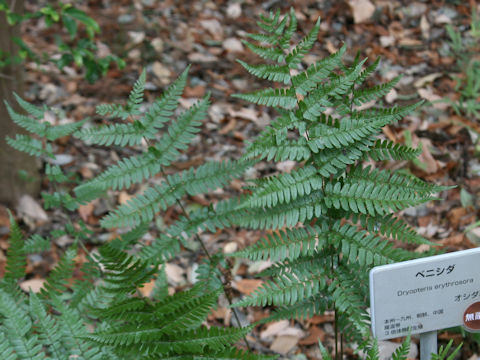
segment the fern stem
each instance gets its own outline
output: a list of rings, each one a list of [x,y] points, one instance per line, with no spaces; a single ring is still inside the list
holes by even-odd
[[[232,305],[233,304],[233,300],[230,294],[226,289],[224,284],[222,281],[222,288],[229,305],[233,312],[236,321],[239,327],[241,327],[240,319],[236,310]],[[194,235],[196,239],[200,244],[204,252],[210,261],[213,262],[213,260],[205,244],[198,234],[196,232]],[[179,205],[186,217],[190,220],[189,214],[186,211],[184,207],[178,199],[177,204]],[[243,339],[248,350],[253,351],[245,335],[243,335]],[[222,275],[224,269],[220,269]]]

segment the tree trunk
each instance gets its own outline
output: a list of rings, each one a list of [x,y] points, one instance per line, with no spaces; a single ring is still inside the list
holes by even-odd
[[[16,205],[20,196],[27,193],[33,195],[38,194],[40,184],[36,159],[24,153],[15,150],[6,143],[5,137],[8,136],[15,138],[16,134],[24,132],[23,130],[13,123],[8,114],[4,103],[5,99],[16,111],[20,111],[13,96],[13,91],[23,97],[23,64],[15,64],[0,68],[0,174],[0,204],[12,207]],[[20,29],[19,24],[13,27],[8,24],[4,13],[0,13],[0,49],[11,54],[16,54],[18,50],[16,45],[12,41],[12,36],[20,36]],[[17,13],[23,13],[23,0],[18,0],[13,3],[15,7],[14,11]],[[25,176],[20,176],[20,170],[25,170],[28,176],[25,180]]]

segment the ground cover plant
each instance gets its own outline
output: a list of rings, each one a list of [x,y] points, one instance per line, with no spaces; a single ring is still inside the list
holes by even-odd
[[[101,219],[101,226],[117,238],[108,245],[97,250],[101,254],[89,256],[89,263],[94,266],[90,271],[94,276],[85,278],[86,282],[79,281],[75,270],[63,278],[77,278],[77,286],[89,288],[89,300],[85,300],[76,310],[82,318],[77,324],[88,325],[89,331],[79,331],[80,347],[87,358],[92,348],[92,356],[128,358],[133,356],[128,352],[128,348],[139,351],[147,358],[149,352],[154,357],[165,357],[165,348],[154,341],[159,338],[170,341],[184,339],[184,333],[179,337],[168,329],[169,315],[155,310],[163,304],[174,307],[177,301],[180,311],[175,316],[181,316],[182,311],[192,314],[197,310],[195,318],[185,317],[185,326],[191,330],[190,334],[200,335],[204,330],[197,326],[204,321],[211,308],[213,309],[218,294],[225,291],[221,289],[222,283],[228,294],[236,296],[228,287],[231,282],[230,271],[236,272],[238,264],[244,264],[244,256],[253,258],[248,249],[237,253],[233,269],[228,269],[229,264],[234,264],[219,253],[202,252],[207,261],[203,260],[198,272],[201,283],[185,294],[167,298],[165,282],[165,262],[171,260],[176,254],[191,246],[191,240],[200,244],[201,248],[212,247],[202,242],[210,231],[220,233],[227,232],[229,227],[236,230],[247,229],[248,233],[266,230],[272,234],[258,243],[256,260],[279,260],[273,267],[264,272],[263,277],[267,281],[264,286],[265,289],[253,294],[254,301],[262,301],[281,305],[270,319],[281,318],[283,310],[293,310],[292,304],[300,305],[299,308],[314,310],[317,317],[324,309],[336,309],[335,321],[337,337],[355,335],[360,339],[365,327],[362,324],[364,317],[360,310],[365,308],[364,293],[359,291],[358,304],[351,305],[352,296],[348,296],[344,302],[346,310],[342,312],[339,293],[332,295],[333,286],[330,286],[338,276],[337,285],[343,280],[342,273],[353,260],[364,264],[358,267],[360,273],[374,264],[391,260],[385,257],[381,258],[365,253],[365,261],[363,261],[363,249],[349,250],[341,244],[347,242],[347,246],[352,241],[343,240],[343,235],[350,232],[341,233],[336,238],[329,234],[349,225],[351,229],[360,223],[354,222],[356,215],[347,219],[347,211],[342,206],[350,207],[350,199],[343,201],[338,195],[339,210],[332,202],[329,207],[325,200],[328,196],[313,198],[314,201],[319,200],[319,208],[309,207],[308,203],[299,205],[297,214],[294,206],[298,200],[325,191],[325,186],[353,175],[353,163],[341,165],[337,173],[326,173],[328,176],[320,175],[311,169],[319,164],[318,159],[335,149],[334,141],[352,141],[354,143],[360,139],[336,138],[337,132],[331,128],[342,130],[342,121],[352,116],[346,109],[345,115],[337,110],[342,108],[343,90],[352,95],[351,90],[340,89],[339,92],[319,99],[333,103],[323,104],[327,112],[335,121],[319,116],[319,122],[334,139],[329,145],[332,147],[318,148],[315,153],[306,136],[301,136],[313,132],[317,118],[305,119],[303,113],[307,107],[301,109],[311,95],[309,90],[304,93],[296,93],[295,85],[290,92],[296,99],[295,103],[290,99],[285,104],[281,98],[284,94],[277,92],[279,102],[276,107],[287,107],[280,110],[280,119],[275,114],[272,125],[256,140],[248,139],[252,143],[246,156],[229,167],[229,162],[209,162],[199,166],[197,161],[194,166],[188,165],[187,170],[179,171],[175,160],[169,158],[182,157],[185,160],[185,154],[173,154],[171,146],[161,146],[166,141],[166,144],[175,144],[175,136],[185,130],[178,124],[191,122],[186,132],[191,139],[179,141],[177,150],[186,153],[188,150],[179,147],[186,147],[186,143],[195,142],[195,134],[200,132],[201,125],[190,119],[186,120],[187,114],[180,115],[178,109],[170,126],[152,125],[152,118],[160,116],[161,110],[145,110],[144,99],[139,100],[141,89],[147,81],[143,72],[125,106],[109,105],[98,108],[98,118],[107,119],[102,121],[107,126],[93,127],[86,126],[83,122],[69,128],[60,127],[57,129],[48,125],[36,127],[35,122],[26,121],[36,131],[38,130],[49,138],[41,142],[30,142],[28,138],[10,139],[12,145],[40,154],[45,158],[55,154],[63,140],[55,136],[73,132],[76,138],[85,141],[89,146],[119,149],[133,149],[133,154],[141,149],[142,153],[132,156],[132,151],[120,152],[128,155],[89,182],[77,185],[74,191],[70,191],[76,175],[62,172],[58,166],[46,166],[45,172],[48,175],[50,184],[55,182],[56,194],[44,193],[44,204],[52,209],[60,205],[67,209],[67,213],[74,217],[80,206],[87,206],[90,200],[100,196],[105,198],[111,196],[112,190],[140,194]],[[244,195],[237,199],[216,202],[213,200],[210,205],[201,197],[196,197],[205,190],[205,185],[214,190],[219,185],[222,186],[240,175],[246,168],[260,162],[256,167],[266,174],[265,169],[280,169],[280,159],[296,164],[291,173],[252,182],[243,190]],[[22,246],[18,259],[26,253],[48,248],[52,240],[63,232],[76,239],[77,254],[88,254],[92,248],[90,241],[96,241],[96,235],[91,232],[91,224],[82,224],[76,220],[50,235],[31,238]],[[187,345],[170,346],[168,352],[177,358],[206,356],[207,352],[229,358],[258,358],[257,355],[247,355],[247,352],[227,351],[221,349],[237,339],[239,346],[244,346],[242,337],[250,328],[241,331],[227,333],[219,343],[212,342],[204,347]],[[246,69],[259,76],[279,81],[275,88],[292,85],[288,83],[288,75],[292,79],[306,68],[306,61],[295,64],[296,60],[292,60],[287,76],[283,65],[269,62],[267,65],[253,66],[246,61],[240,62]],[[346,48],[321,63],[333,61],[334,66],[324,79],[314,77],[315,81],[321,82],[315,86],[326,88],[355,70],[358,67],[357,75],[373,62],[368,60],[361,67],[359,59],[343,61],[339,58],[353,52]],[[66,345],[60,350],[52,348],[43,331],[37,327],[40,320],[37,321],[38,306],[26,308],[27,318],[33,319],[33,326],[30,328],[24,315],[16,318],[20,322],[20,317],[25,325],[25,335],[31,343],[35,342],[35,336],[40,336],[37,342],[46,346],[42,351],[56,352],[57,357],[71,350],[68,339],[63,341]],[[324,302],[307,302],[314,297],[307,298],[301,287],[295,287],[295,281],[300,283],[306,279],[312,284],[312,295],[317,290],[309,256],[317,254],[316,250],[324,245],[328,251],[323,251],[326,256],[324,273],[317,276],[320,279],[318,289],[326,295],[316,297]],[[20,303],[36,302],[36,297],[47,306],[47,312],[60,325],[63,321],[56,316],[62,313],[58,300],[55,303],[48,299],[56,296],[54,291],[45,298],[39,295],[29,295],[31,300],[26,297],[17,298]],[[158,238],[146,240],[140,235],[152,229],[152,223],[160,220],[166,213],[174,213],[173,220],[161,228]],[[67,283],[66,290],[61,287],[63,306],[69,306],[76,303],[70,298],[78,298],[85,292]],[[277,160],[274,156],[282,151],[276,151],[284,144],[299,145],[304,157],[289,158],[292,154],[285,152]],[[270,19],[267,18],[263,27],[271,26],[275,22],[270,20],[277,16],[279,26],[284,21],[284,30],[293,27],[290,23],[292,13],[283,21],[282,16],[272,13]],[[151,283],[156,276],[157,282],[154,292],[149,297],[142,296],[142,282]],[[207,175],[218,165],[217,173],[239,172],[230,176],[214,178],[220,182],[216,184]],[[208,111],[208,101],[215,101],[215,96],[206,96],[195,105],[202,108],[203,118]],[[401,154],[409,148],[400,145],[387,147],[380,152],[390,156],[396,149]],[[255,153],[254,146],[267,147],[272,159],[261,158],[261,154]],[[293,112],[295,116],[300,115],[302,121],[294,120],[291,129],[284,117]],[[284,56],[287,57],[292,48],[286,46],[288,36],[277,35],[284,46]],[[129,275],[138,276],[138,279],[131,279],[133,285],[117,288],[119,282],[124,282]],[[158,317],[153,321],[135,321],[131,318],[139,313],[139,318],[150,317],[157,312]],[[167,331],[153,334],[152,328],[166,321]],[[287,242],[291,240],[302,241],[302,236],[313,241],[302,242],[308,246],[299,246]],[[396,358],[405,358],[408,342],[397,352]],[[17,275],[7,275],[17,282],[24,276],[23,271],[14,271]],[[371,165],[368,177],[381,173],[369,159]],[[366,227],[360,233],[366,237],[369,230],[379,224],[372,225],[365,221]],[[264,95],[269,95],[268,90],[249,97],[256,102],[264,100],[256,100]],[[371,214],[361,214],[361,205],[356,204],[359,218],[371,218]],[[309,41],[304,41],[292,49],[307,49]],[[119,267],[114,267],[120,258],[127,269],[123,273]],[[349,313],[361,317],[347,323],[346,319]],[[393,254],[407,257],[408,253],[391,249]],[[333,218],[335,220],[344,219],[325,227],[322,225]],[[304,267],[294,269],[293,273],[287,269],[298,265],[304,260]],[[270,246],[273,249],[275,243],[283,246],[269,252],[265,247]],[[177,85],[185,80],[186,72],[174,83]],[[421,151],[411,149],[409,160]],[[254,43],[248,47],[265,47],[265,43]],[[268,142],[268,133],[275,134],[275,141]],[[295,298],[304,296],[307,301],[299,304]],[[370,358],[376,358],[375,347],[370,349]],[[127,226],[132,231],[120,236],[124,231],[120,228]],[[274,127],[281,123],[287,128],[287,131]],[[360,83],[354,88],[358,94],[362,88]],[[367,137],[379,128],[371,129],[372,133],[358,135]],[[156,115],[149,118],[148,111],[157,112]],[[48,108],[40,108],[37,114],[44,113]],[[274,285],[267,279],[280,279]],[[239,303],[239,306],[249,301],[246,297]],[[339,250],[333,247],[338,242],[342,246]],[[336,258],[332,252],[340,250],[340,254]],[[96,290],[91,284],[97,278]],[[133,295],[125,295],[123,291],[134,292]],[[175,91],[175,86],[163,94],[168,96],[168,91]],[[349,151],[341,152],[348,159]],[[354,103],[353,110],[361,112]],[[261,40],[263,35],[252,35]],[[368,213],[368,202],[363,203]],[[25,345],[21,351],[30,351]],[[123,329],[129,330],[129,334],[122,333]],[[248,339],[251,346],[256,341]],[[140,343],[150,343],[141,348]],[[315,181],[315,175],[323,180]],[[382,208],[384,211],[391,211],[391,208]],[[158,269],[156,275],[149,272]],[[71,267],[78,259],[69,263]],[[283,285],[294,285],[289,289]],[[97,328],[93,334],[91,332],[93,327]],[[341,144],[348,150],[349,145]],[[182,298],[188,305],[183,306]],[[421,239],[409,231],[416,239]],[[12,311],[4,311],[8,316]],[[382,179],[391,180],[393,176]],[[426,200],[428,195],[418,201]],[[191,203],[200,201],[201,205]],[[112,115],[113,122],[107,116]],[[213,318],[209,315],[209,324]],[[297,70],[294,65],[301,65]],[[376,144],[387,143],[385,140]],[[252,312],[250,307],[245,312]],[[159,169],[157,162],[162,163]],[[15,356],[16,350],[10,353]],[[316,131],[324,135],[318,128]],[[218,330],[219,338],[222,330]],[[336,159],[346,159],[339,156]],[[192,109],[186,111],[196,112]],[[379,157],[372,160],[383,159]],[[246,77],[242,72],[241,77]],[[336,107],[337,111],[331,112]],[[370,255],[374,260],[369,260]],[[354,160],[358,164],[360,160]]]

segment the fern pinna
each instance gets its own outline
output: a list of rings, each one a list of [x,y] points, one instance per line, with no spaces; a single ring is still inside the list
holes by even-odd
[[[289,173],[275,174],[253,182],[249,188],[251,194],[244,198],[238,208],[242,215],[237,217],[237,224],[248,228],[273,230],[272,234],[234,255],[255,260],[274,260],[274,265],[262,274],[273,278],[249,296],[238,302],[236,306],[265,305],[279,305],[271,319],[290,317],[305,317],[330,309],[336,310],[337,324],[343,328],[344,335],[368,336],[368,317],[366,312],[367,274],[371,266],[405,260],[413,256],[410,252],[393,247],[392,240],[421,244],[428,242],[392,213],[434,199],[434,194],[446,188],[429,184],[407,173],[363,167],[362,161],[409,160],[416,158],[422,151],[377,138],[383,126],[397,121],[417,108],[421,103],[384,109],[379,104],[365,110],[361,106],[386,94],[398,83],[399,77],[384,84],[371,87],[362,85],[378,64],[378,60],[366,67],[366,59],[355,58],[350,66],[341,61],[347,47],[305,68],[302,60],[316,42],[320,24],[318,20],[307,35],[293,48],[290,43],[297,26],[294,10],[282,17],[279,12],[262,17],[258,24],[265,32],[247,35],[253,42],[244,42],[249,49],[266,60],[267,64],[251,65],[240,60],[241,65],[254,76],[276,82],[275,86],[245,94],[235,94],[237,98],[276,109],[279,115],[248,145],[245,157],[267,161],[294,160],[298,166]]]

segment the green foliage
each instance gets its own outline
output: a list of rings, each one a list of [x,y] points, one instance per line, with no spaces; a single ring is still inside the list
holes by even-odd
[[[289,45],[297,22],[293,10],[283,17],[277,12],[263,18],[259,25],[265,33],[248,35],[254,42],[244,42],[255,53],[268,61],[264,64],[254,65],[239,62],[253,76],[277,82],[274,86],[251,93],[235,95],[238,99],[272,107],[280,114],[248,145],[245,158],[280,161],[291,160],[297,165],[290,173],[273,173],[248,185],[249,194],[242,199],[238,207],[239,214],[233,217],[234,224],[251,228],[273,230],[271,234],[233,255],[254,260],[270,260],[275,263],[260,275],[271,278],[249,296],[237,302],[235,306],[278,305],[270,319],[306,317],[331,309],[336,311],[337,324],[345,338],[363,340],[369,336],[369,317],[366,312],[368,295],[368,272],[373,266],[411,259],[413,254],[393,246],[394,240],[415,243],[428,243],[393,213],[437,198],[437,194],[447,188],[426,183],[411,175],[363,165],[364,160],[381,161],[415,159],[422,150],[377,138],[383,127],[396,122],[416,109],[420,103],[388,108],[383,107],[378,103],[366,110],[358,109],[363,103],[382,98],[398,83],[399,77],[384,84],[367,87],[363,83],[376,70],[379,60],[366,67],[366,59],[357,58],[350,64],[343,63],[342,57],[346,50],[345,45],[337,52],[307,67],[301,61],[314,45],[320,26],[317,21],[309,33],[295,46]],[[395,356],[404,359],[409,345],[405,343]],[[377,356],[374,349],[369,353],[373,359]]]
[[[61,359],[72,357],[87,359],[172,359],[267,359],[272,358],[234,349],[231,345],[246,335],[252,328],[208,328],[203,325],[223,288],[223,273],[219,270],[229,268],[222,254],[213,254],[199,269],[198,284],[193,289],[168,296],[164,264],[178,253],[184,240],[204,230],[213,231],[230,225],[238,209],[238,200],[224,200],[213,206],[194,208],[169,226],[148,246],[141,246],[141,237],[148,232],[151,222],[172,206],[182,206],[182,198],[224,187],[257,161],[246,159],[218,162],[208,161],[197,167],[174,172],[168,167],[182,155],[198,132],[207,113],[209,95],[181,113],[177,109],[187,78],[187,68],[157,101],[143,111],[146,71],[142,73],[135,84],[125,105],[102,105],[97,108],[98,114],[120,119],[100,126],[86,125],[86,121],[55,127],[43,122],[44,112],[52,109],[32,105],[17,96],[17,101],[28,115],[18,114],[7,104],[12,119],[37,137],[25,135],[22,139],[24,150],[40,156],[48,155],[55,159],[56,139],[69,133],[84,141],[99,145],[136,146],[145,141],[149,146],[142,153],[122,159],[91,180],[76,185],[76,179],[57,165],[46,164],[44,172],[57,191],[42,193],[45,208],[62,206],[70,211],[110,190],[124,189],[135,183],[150,182],[161,173],[162,179],[111,212],[100,221],[103,227],[132,226],[129,231],[98,249],[98,255],[87,254],[87,261],[82,267],[83,278],[72,281],[78,252],[87,250],[83,242],[93,236],[83,223],[64,223],[64,228],[52,232],[51,236],[68,235],[74,239],[74,245],[67,249],[47,278],[40,293],[25,296],[16,283],[23,278],[27,254],[48,249],[52,240],[35,234],[24,243],[19,229],[13,220],[5,277],[0,283],[0,338],[6,341],[1,346],[4,355],[25,359]],[[150,297],[141,296],[140,288],[151,281],[155,281],[155,288]],[[10,140],[12,145],[22,149],[18,142]]]
[[[97,22],[83,11],[75,7],[70,3],[59,2],[46,5],[35,12],[26,12],[22,14],[15,13],[7,1],[3,0],[0,3],[0,12],[5,13],[7,21],[10,26],[33,19],[43,19],[47,27],[57,26],[61,30],[66,30],[69,39],[66,43],[61,36],[56,35],[55,39],[59,56],[49,56],[45,54],[38,54],[31,50],[21,38],[15,37],[11,40],[20,48],[19,54],[13,54],[0,50],[0,68],[12,64],[17,64],[28,58],[37,62],[50,61],[56,64],[59,69],[72,64],[85,69],[85,76],[88,81],[93,83],[106,73],[112,63],[121,68],[125,67],[125,62],[113,54],[99,59],[96,54],[97,50],[94,40],[96,34],[100,33],[100,28]],[[87,37],[79,37],[78,32],[79,25],[85,29]]]
[[[31,293],[26,296],[20,289],[17,283],[24,276],[26,264],[25,257],[26,249],[16,222],[11,218],[12,224],[10,249],[8,253],[6,275],[0,282],[0,347],[3,359],[62,359],[73,357],[88,359],[125,359],[138,358],[147,359],[192,358],[227,359],[271,359],[272,357],[252,354],[232,348],[231,345],[252,329],[250,327],[226,329],[212,327],[207,328],[202,325],[210,311],[216,304],[221,287],[205,289],[202,282],[191,290],[151,298],[139,296],[138,290],[158,274],[158,265],[138,258],[107,244],[99,248],[99,254],[84,265],[85,278],[75,280],[74,286],[70,286],[78,250],[74,247],[68,249],[51,273],[39,294]],[[92,280],[98,284],[93,287]]]
[[[446,27],[446,31],[450,39],[449,44],[451,55],[455,56],[457,63],[457,70],[462,73],[458,76],[452,76],[456,81],[455,91],[459,93],[459,99],[455,101],[447,99],[457,114],[461,115],[465,115],[470,118],[480,119],[480,106],[477,100],[480,95],[480,62],[476,56],[480,48],[480,30],[479,32],[480,20],[475,8],[472,11],[470,32],[463,33],[454,29],[449,23]]]

